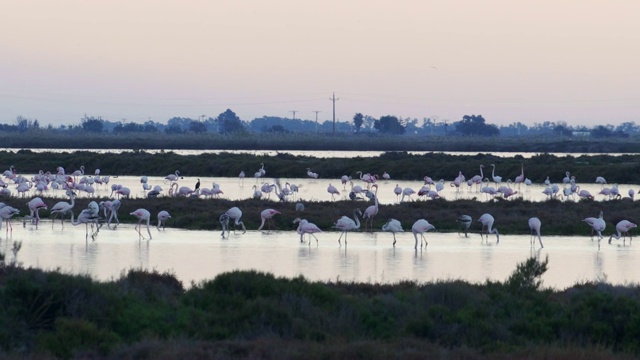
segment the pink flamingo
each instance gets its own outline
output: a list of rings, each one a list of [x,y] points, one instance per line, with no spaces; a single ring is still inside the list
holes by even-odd
[[[366,208],[363,214],[363,218],[365,219],[365,224],[364,228],[366,232],[367,227],[367,223],[370,222],[369,228],[371,232],[372,231],[373,225],[373,219],[377,214],[379,210],[377,195],[378,190],[378,186],[379,185],[375,184],[371,187],[375,187],[374,198],[374,205],[372,205]]]
[[[28,218],[31,219],[31,222],[34,223],[34,218],[35,220],[36,229],[40,219],[39,212],[42,208],[43,209],[47,210],[47,206],[40,197],[36,197],[28,202],[27,205],[30,211],[30,214]],[[25,222],[27,218],[28,217],[25,217]]]
[[[309,246],[310,244],[311,239],[310,237],[313,236],[316,240],[318,246],[318,239],[314,234],[322,231],[314,224],[309,222],[305,219],[296,218],[293,222],[295,225],[295,223],[299,223],[298,227],[296,231],[300,234],[301,238],[301,242],[303,242],[303,238],[304,234],[308,234],[310,235],[309,239]]]
[[[523,183],[525,178],[524,175],[523,162],[521,165],[521,174],[516,177],[514,182],[517,184],[519,189],[520,189],[521,184]]]
[[[261,216],[262,222],[258,230],[259,232],[264,227],[265,223],[267,223],[267,227],[269,227],[269,223],[271,223],[275,229],[275,226],[273,218],[276,215],[281,213],[279,211],[274,209],[269,208],[267,209],[266,209],[261,212]]]
[[[623,237],[623,245],[627,234],[630,238],[630,244],[632,238],[630,234],[629,233],[630,230],[637,227],[637,225],[627,220],[622,220],[616,224],[616,234],[611,235],[608,241],[610,245],[613,237],[617,238],[618,240],[622,234]]]
[[[51,209],[50,214],[53,215],[52,224],[52,229],[56,217],[60,214],[62,227],[64,224],[64,216],[71,211],[75,204],[75,194],[71,190],[67,190],[66,195],[70,197],[70,203],[65,202],[61,201],[55,204]]]
[[[152,238],[149,227],[150,223],[150,213],[147,209],[140,208],[129,214],[137,218],[138,220],[137,224],[135,228],[139,234],[141,238],[145,238],[144,237],[141,233],[141,225],[143,221],[146,221],[146,225],[150,241]]]
[[[19,214],[19,210],[10,206],[5,206],[1,208],[0,209],[0,230],[2,225],[2,221],[6,221],[6,224],[7,232],[12,231],[12,227],[10,223],[10,219],[15,215]]]

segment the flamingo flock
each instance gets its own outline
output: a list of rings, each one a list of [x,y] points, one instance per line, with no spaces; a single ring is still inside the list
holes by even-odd
[[[12,166],[3,173],[5,179],[0,181],[0,194],[8,187],[7,183],[14,182],[18,198],[27,197],[30,192],[43,193],[52,189],[63,189],[69,201],[59,201],[50,207],[38,195],[25,203],[29,213],[22,218],[24,227],[28,222],[37,228],[41,220],[40,212],[49,210],[53,229],[58,218],[63,229],[66,217],[74,225],[85,224],[87,237],[95,239],[104,223],[107,229],[116,230],[119,224],[118,211],[123,202],[132,195],[131,189],[120,184],[111,184],[111,199],[98,202],[92,201],[86,209],[78,209],[79,216],[74,215],[76,197],[83,194],[91,198],[95,192],[94,186],[107,185],[111,178],[100,175],[100,170],[96,169],[93,176],[86,175],[84,166],[67,175],[63,167],[58,167],[55,174],[40,172],[27,182]],[[347,234],[362,229],[366,232],[374,232],[374,221],[380,209],[378,175],[357,171],[355,177],[344,175],[339,179],[343,187],[342,191],[332,183],[328,183],[327,192],[333,201],[370,201],[374,203],[363,210],[355,209],[351,218],[345,215],[337,219],[331,228],[340,232],[338,245],[347,244]],[[461,170],[449,184],[458,194],[466,185],[468,190],[486,194],[486,199],[494,199],[499,196],[508,199],[522,194],[521,185],[529,186],[532,182],[525,177],[524,163],[520,163],[520,172],[512,181],[496,174],[496,164],[491,164],[491,180],[484,176],[484,165],[479,166],[479,174],[467,180]],[[590,201],[599,195],[605,201],[622,199],[624,194],[616,183],[608,183],[601,175],[596,178],[595,183],[600,185],[600,192],[595,195],[577,185],[575,177],[568,170],[561,181],[562,187],[547,178],[543,192],[550,200],[562,197],[566,200],[583,199]],[[163,196],[200,197],[212,200],[224,194],[219,185],[214,181],[211,188],[201,187],[199,178],[193,188],[178,185],[183,178],[179,169],[163,178],[169,189],[167,195],[163,195],[163,188],[159,185],[151,186],[149,177],[141,176],[140,182],[147,199]],[[286,202],[295,197],[300,187],[287,181],[283,187],[277,178],[273,184],[266,179],[265,166],[262,162],[255,174],[256,181],[251,198],[270,201],[272,192],[278,202]],[[410,186],[401,187],[398,182],[393,189],[397,202],[416,201],[413,197],[438,200],[447,182],[443,179],[436,181],[424,175],[422,187],[417,192]],[[218,218],[222,231],[222,238],[229,237],[232,230],[241,227],[243,234],[247,231],[240,208],[233,206]],[[128,214],[138,220],[135,229],[140,239],[152,240],[150,226],[152,218],[148,210],[140,208]],[[411,228],[414,239],[414,249],[428,247],[426,232],[435,230],[435,226],[422,218],[415,221]],[[494,217],[486,212],[476,220],[481,226],[480,234],[482,242],[488,242],[490,235],[496,235],[496,244],[501,241]],[[320,227],[299,216],[294,222],[303,242],[304,235],[308,236],[310,245],[312,236],[319,244],[317,234],[322,232]],[[637,225],[629,220],[621,220],[616,224],[615,233],[610,234],[608,241],[632,239],[630,233]],[[273,208],[267,208],[259,214],[261,221],[258,231],[275,231],[277,227],[274,218],[280,211]],[[592,230],[592,237],[597,234],[599,247],[601,239],[605,237],[606,224],[602,211],[598,217],[582,219]],[[8,232],[12,230],[10,219],[20,215],[20,210],[0,203],[0,216]],[[531,247],[537,241],[543,249],[540,218],[532,217],[527,224],[531,234]],[[402,225],[397,219],[388,219],[380,229],[393,234],[393,247],[397,242],[396,234],[404,232]],[[461,232],[467,237],[474,221],[470,215],[461,215],[456,220],[460,225]],[[167,210],[162,210],[157,215],[156,230],[165,230],[167,221],[173,219]],[[319,175],[307,167],[307,177],[318,180]],[[304,205],[299,201],[295,209],[301,214],[304,210]],[[387,184],[392,177],[385,171],[382,177]],[[244,170],[239,175],[239,186],[243,188]],[[635,190],[628,189],[629,199],[634,200]],[[363,185],[354,184],[354,179],[362,181]],[[348,196],[341,195],[348,190]],[[348,183],[351,190],[345,189]]]

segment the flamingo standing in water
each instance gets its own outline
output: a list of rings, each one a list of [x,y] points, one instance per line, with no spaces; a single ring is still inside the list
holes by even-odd
[[[421,249],[422,247],[422,241],[424,241],[425,247],[429,244],[424,236],[424,232],[426,232],[429,230],[435,230],[435,227],[426,220],[424,219],[419,219],[413,224],[412,228],[412,232],[415,238],[415,242],[414,249],[418,250],[417,249],[418,238],[417,235],[420,234],[421,238]]]
[[[146,225],[150,241],[152,238],[149,227],[150,225],[150,213],[147,209],[140,208],[129,214],[139,219],[136,226],[135,229],[139,233],[140,237],[144,239],[144,237],[141,232],[141,228],[143,220],[144,221],[146,221]]]
[[[163,210],[159,212],[157,216],[158,223],[157,224],[157,229],[160,230],[160,226],[162,226],[162,230],[165,230],[165,224],[167,220],[171,218],[171,216],[168,211],[164,210]]]
[[[341,239],[344,234],[345,240],[345,247],[347,244],[347,232],[359,229],[361,224],[358,216],[363,214],[359,209],[355,209],[353,215],[353,219],[346,216],[343,216],[334,223],[332,227],[341,231],[341,234],[338,240],[340,247],[341,245]]]
[[[630,230],[637,227],[637,225],[627,220],[622,220],[616,224],[616,234],[611,235],[608,241],[610,245],[613,237],[614,237],[619,240],[620,236],[623,236],[623,245],[625,240],[626,236],[630,236],[630,244],[632,238],[630,234],[629,233]]]
[[[165,180],[168,180],[172,182],[177,181],[180,177],[180,171],[178,170],[176,170],[174,174],[170,174],[165,177]]]
[[[489,234],[496,234],[497,240],[496,244],[497,243],[499,243],[499,233],[497,229],[498,228],[493,228],[494,221],[494,217],[488,213],[484,213],[478,220],[481,224],[482,222],[483,227],[481,231],[481,238],[483,238],[483,234],[486,228],[487,238],[487,242]]]
[[[600,242],[603,237],[602,235],[602,231],[604,231],[606,227],[606,223],[603,218],[603,211],[600,211],[599,216],[598,218],[594,218],[592,217],[583,219],[583,221],[587,223],[592,229],[592,237],[593,239],[593,234],[595,231],[598,235],[598,245],[600,248]]]
[[[10,219],[15,215],[19,214],[19,210],[10,206],[5,206],[1,208],[0,209],[0,230],[2,226],[2,221],[6,221],[6,230],[7,232],[12,231],[12,227],[10,223]]]
[[[264,210],[261,213],[261,219],[262,221],[258,231],[262,230],[266,222],[268,229],[269,227],[269,223],[271,223],[275,230],[275,226],[273,218],[275,215],[280,214],[280,211],[273,209],[269,208]]]
[[[524,181],[525,180],[524,173],[523,162],[521,165],[521,174],[516,177],[514,182],[516,185],[517,183],[519,190],[521,185]]]
[[[336,201],[335,200],[335,195],[340,195],[340,191],[334,186],[331,184],[330,183],[327,189],[327,192],[331,194],[332,200]]]
[[[316,179],[318,178],[318,174],[314,172],[312,172],[310,168],[307,168],[307,174],[309,178]]]
[[[378,190],[378,186],[379,185],[375,184],[371,187],[375,187],[374,198],[374,205],[372,205],[366,208],[364,213],[363,214],[363,218],[365,219],[365,223],[364,230],[366,231],[367,227],[367,223],[370,222],[369,228],[371,232],[372,231],[373,225],[373,220],[375,216],[378,213],[379,209],[377,195]]]
[[[495,164],[491,164],[492,168],[492,178],[496,186],[503,181],[501,176],[496,176],[495,173]]]
[[[243,230],[243,234],[246,233],[246,228],[244,224],[240,219],[242,216],[242,211],[237,207],[233,207],[228,210],[224,213],[229,217],[227,218],[234,220],[234,233],[235,231],[235,226],[239,225],[241,226]],[[224,233],[224,228],[223,231]]]
[[[30,215],[24,219],[23,224],[25,224],[27,218],[31,219],[31,223],[35,223],[36,227],[36,229],[40,219],[39,212],[42,208],[43,209],[47,210],[47,206],[40,197],[36,197],[28,202],[27,205],[30,211]]]
[[[541,230],[541,222],[538,217],[533,217],[528,220],[528,224],[531,231],[531,238],[530,242],[532,247],[535,242],[535,238],[537,235],[538,240],[542,249],[544,247],[541,239],[540,228]]]
[[[384,231],[391,232],[393,236],[394,242],[393,240],[393,245],[395,248],[396,240],[395,233],[400,232],[404,232],[404,231],[401,224],[399,220],[393,219],[389,219],[382,227],[383,232]]]
[[[469,229],[472,222],[472,217],[468,215],[461,215],[456,221],[461,223],[462,229],[464,231],[465,235],[465,237],[468,237],[468,229]]]
[[[64,219],[65,215],[71,211],[75,204],[75,194],[71,190],[67,190],[66,195],[70,197],[70,203],[65,202],[61,201],[55,204],[51,209],[50,214],[53,215],[52,224],[52,229],[57,216],[60,215],[61,219],[62,226],[64,226]]]
[[[309,234],[309,246],[311,242],[311,235],[315,238],[318,246],[318,238],[314,234],[322,231],[314,224],[309,222],[305,219],[296,218],[292,223],[298,223],[297,233],[299,233],[301,237],[301,242],[303,242],[303,238],[304,234]]]

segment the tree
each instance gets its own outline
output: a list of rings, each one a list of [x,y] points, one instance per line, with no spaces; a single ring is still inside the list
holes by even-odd
[[[189,131],[195,133],[206,133],[207,131],[206,125],[202,122],[198,121],[191,121],[189,125]]]
[[[217,119],[219,126],[219,133],[228,133],[241,132],[245,131],[244,125],[238,116],[234,112],[229,109],[218,115]]]
[[[405,128],[400,122],[397,117],[388,115],[382,117],[378,120],[376,120],[374,124],[374,128],[378,130],[382,133],[389,134],[402,134],[405,132]]]
[[[614,134],[611,130],[604,126],[600,125],[591,130],[591,136],[598,138],[610,137]]]
[[[84,116],[81,120],[81,126],[83,130],[87,132],[100,133],[103,131],[103,121],[97,118]]]
[[[472,135],[489,136],[499,135],[500,133],[499,129],[494,125],[489,125],[485,123],[485,119],[480,115],[465,115],[462,120],[456,123],[456,131],[463,135],[468,136]]]
[[[353,119],[355,128],[356,128],[356,132],[359,132],[364,122],[364,118],[363,114],[359,113],[356,113]]]

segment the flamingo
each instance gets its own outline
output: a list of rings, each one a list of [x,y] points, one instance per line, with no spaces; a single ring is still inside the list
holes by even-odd
[[[10,219],[15,215],[19,214],[19,210],[10,206],[5,206],[1,208],[0,209],[0,230],[2,225],[2,221],[6,221],[6,223],[7,233],[10,229],[12,232],[12,227],[10,223]]]
[[[56,217],[60,214],[62,227],[64,224],[64,216],[71,211],[75,204],[75,194],[70,190],[66,190],[66,194],[70,199],[70,203],[65,202],[61,201],[55,204],[51,209],[50,214],[53,215],[52,224],[52,229]]]
[[[318,174],[314,172],[312,172],[310,168],[307,168],[307,174],[309,178],[316,179],[318,178]]]
[[[269,208],[264,210],[260,213],[262,222],[258,230],[259,232],[264,226],[266,222],[268,228],[270,222],[274,227],[275,229],[275,226],[273,218],[275,215],[280,214],[280,211],[273,209]]]
[[[394,189],[394,193],[396,194],[398,202],[400,202],[400,195],[402,194],[403,190],[399,185],[400,184],[396,184],[395,188]]]
[[[98,233],[101,226],[99,223],[99,205],[93,201],[92,201],[87,209],[82,210],[75,220],[72,213],[71,225],[77,226],[81,224],[85,224],[86,232],[86,239],[88,239],[88,227],[90,223],[93,228],[94,223],[96,225],[96,229],[91,236],[94,241]]]
[[[494,221],[494,217],[488,213],[484,213],[478,220],[481,224],[482,222],[483,227],[481,231],[481,238],[483,238],[483,233],[486,228],[487,236],[487,242],[489,234],[496,234],[497,240],[498,241],[495,243],[499,243],[499,233],[497,229],[498,228],[493,228]]]
[[[491,164],[492,168],[492,178],[494,182],[496,185],[502,182],[502,177],[500,176],[496,176],[495,173],[495,164]]]
[[[382,176],[382,178],[386,181],[390,180],[391,178],[390,174],[389,174],[385,171]]]
[[[571,182],[571,178],[570,173],[568,170],[565,174],[566,175],[563,179],[562,181],[565,185],[566,184]]]
[[[343,190],[346,190],[346,183],[350,182],[351,181],[351,177],[346,175],[343,175],[341,178],[341,182],[343,186]]]
[[[162,226],[162,230],[165,230],[165,225],[167,220],[171,218],[171,216],[168,211],[164,210],[161,210],[157,215],[158,222],[157,225],[157,229],[160,230],[160,226]]]
[[[347,216],[343,216],[334,223],[332,227],[341,231],[341,234],[338,240],[340,247],[341,245],[341,239],[344,234],[345,238],[345,247],[347,244],[347,231],[353,231],[359,229],[361,224],[358,216],[362,216],[362,212],[358,209],[355,209],[353,215],[353,220]]]
[[[334,186],[331,184],[330,183],[327,189],[327,192],[331,194],[332,200],[336,201],[335,200],[335,195],[340,195],[340,191]]]
[[[478,191],[484,177],[483,175],[483,171],[484,165],[481,164],[480,167],[480,175],[476,175],[471,178],[472,183],[477,185],[476,190],[477,191]]]
[[[375,187],[374,200],[374,205],[372,205],[366,208],[363,214],[363,218],[365,219],[365,225],[364,227],[366,232],[367,227],[367,223],[370,222],[370,231],[372,231],[373,225],[373,219],[377,214],[379,210],[377,194],[378,190],[378,186],[379,185],[375,184],[371,187]]]
[[[384,231],[391,232],[393,236],[394,242],[393,240],[393,245],[395,248],[396,240],[395,233],[400,232],[404,232],[404,231],[401,224],[399,220],[393,219],[389,219],[382,227],[383,232]]]
[[[257,185],[254,185],[252,186],[253,190],[254,190],[252,195],[253,199],[260,199],[262,196],[262,191],[259,189],[258,189]]]
[[[165,180],[169,180],[170,182],[174,182],[178,180],[180,177],[180,171],[178,170],[174,170],[176,171],[172,174],[167,175],[165,178]]]
[[[234,220],[234,233],[235,231],[235,226],[239,225],[241,226],[243,230],[243,234],[246,233],[246,228],[244,224],[240,219],[242,216],[242,211],[237,207],[232,207],[225,212],[225,214],[227,214],[230,219]]]
[[[426,232],[429,230],[435,230],[435,227],[426,220],[424,219],[419,219],[413,224],[412,228],[412,232],[414,236],[415,240],[414,250],[415,248],[417,251],[417,245],[418,241],[417,234],[420,234],[421,238],[421,249],[422,247],[422,240],[424,240],[425,245],[425,249],[428,244],[427,240],[424,236],[424,232]]]
[[[147,193],[147,197],[150,198],[154,198],[158,196],[163,190],[161,186],[157,185],[152,189],[152,190]]]
[[[227,236],[230,235],[229,226],[229,222],[230,218],[228,214],[226,213],[222,213],[219,218],[219,222],[221,223],[222,230],[221,237],[224,238],[225,236],[225,232],[227,232]]]
[[[40,219],[39,212],[42,208],[43,209],[47,210],[47,206],[40,197],[36,197],[31,200],[27,203],[27,205],[30,211],[30,214],[28,218],[31,219],[31,222],[34,223],[34,218],[35,220],[36,229]],[[24,218],[23,223],[23,225],[25,220],[26,222],[27,217]]]
[[[75,170],[71,175],[71,177],[72,175],[77,183],[77,177],[79,176],[83,176],[85,171],[85,167],[84,166],[80,166],[80,170]]]
[[[523,163],[521,163],[521,174],[516,177],[514,181],[515,184],[519,184],[518,185],[519,190],[522,182],[523,183],[525,179],[524,174]]]
[[[363,194],[364,193],[364,189],[361,186],[357,185],[354,186],[352,180],[351,183],[351,193],[355,194],[354,195],[354,196],[359,194]],[[350,196],[351,198],[351,195]]]
[[[602,235],[602,231],[604,231],[606,227],[606,223],[603,218],[603,211],[600,211],[599,216],[598,218],[586,218],[582,220],[587,223],[592,229],[592,238],[595,231],[598,235],[598,246],[600,246],[600,241],[603,237]]]
[[[468,237],[468,229],[469,229],[472,222],[472,217],[468,215],[462,215],[455,220],[460,223],[461,223],[462,229],[464,231],[465,235],[465,237]]]
[[[100,207],[102,207],[104,211],[105,218],[107,218],[107,227],[110,228],[110,224],[114,218],[117,224],[113,226],[115,230],[120,223],[118,218],[117,213],[121,205],[121,202],[118,198],[113,200],[100,202]]]
[[[256,178],[256,183],[257,183],[259,178],[263,177],[266,173],[266,172],[264,169],[264,163],[260,163],[261,167],[259,170],[254,173],[254,177]]]
[[[242,186],[244,182],[244,179],[246,176],[244,171],[241,171],[238,176],[241,187]]]
[[[595,181],[596,183],[601,185],[601,189],[606,183],[607,185],[607,183],[604,177],[600,176],[598,176]]]
[[[129,214],[139,219],[136,226],[135,229],[139,233],[140,237],[144,239],[144,237],[141,232],[141,225],[143,221],[146,221],[146,225],[150,241],[152,238],[149,227],[150,223],[150,216],[151,216],[149,211],[143,208],[140,208]]]
[[[296,231],[300,234],[301,238],[301,242],[303,242],[303,238],[304,234],[308,234],[310,235],[309,240],[309,246],[311,242],[311,236],[313,236],[316,240],[318,246],[318,238],[313,234],[316,233],[321,232],[321,228],[320,230],[315,224],[309,222],[305,219],[296,218],[293,222],[295,225],[295,223],[299,223],[298,227]]]
[[[401,202],[405,201],[404,200],[404,197],[406,196],[410,199],[408,200],[414,201],[412,197],[410,196],[416,193],[412,188],[408,187],[406,188],[404,188],[402,192],[402,197],[400,201]]]
[[[528,224],[531,231],[531,238],[530,242],[532,247],[535,242],[535,238],[537,235],[541,248],[543,248],[544,247],[542,242],[540,232],[541,226],[541,222],[538,217],[533,217],[528,220]]]
[[[627,235],[630,237],[630,244],[632,238],[630,234],[629,233],[630,230],[637,227],[637,224],[631,222],[627,220],[622,220],[616,224],[616,234],[611,235],[608,241],[610,245],[613,237],[614,237],[619,240],[620,236],[623,236],[623,244]]]

